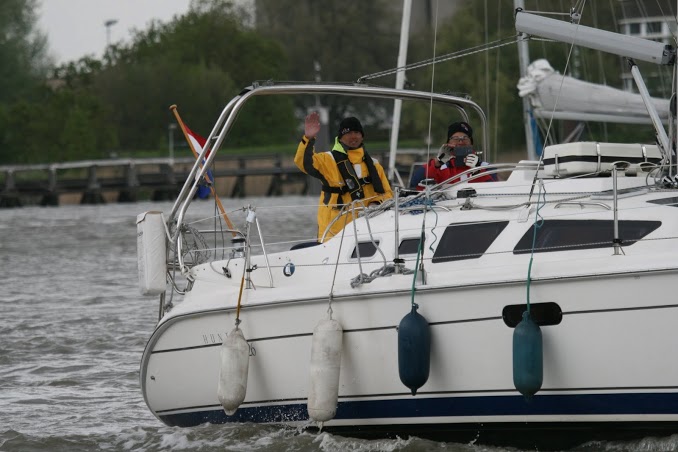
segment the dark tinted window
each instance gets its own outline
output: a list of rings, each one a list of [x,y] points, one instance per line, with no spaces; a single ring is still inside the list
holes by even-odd
[[[433,257],[432,262],[436,263],[476,258],[480,257],[489,247],[495,239],[503,230],[509,222],[500,222],[457,224],[448,226],[440,240]]]
[[[417,254],[420,242],[420,238],[416,238],[412,239],[406,239],[402,240],[399,246],[398,251],[398,255],[409,254]]]
[[[355,247],[352,253],[351,258],[357,258],[358,256],[357,251],[359,250],[360,256],[361,258],[365,258],[373,256],[376,252],[377,249],[371,241],[367,242],[360,242],[358,245],[358,250]],[[375,241],[376,245],[379,246],[379,241]]]
[[[646,24],[646,33],[649,34],[656,34],[661,33],[662,29],[662,23],[660,22],[649,22],[647,23]]]
[[[613,243],[613,220],[589,220],[581,221],[559,220],[546,220],[537,230],[535,242],[535,252],[546,252],[612,247]],[[631,245],[656,229],[662,224],[658,221],[633,221],[623,220],[618,222],[619,230],[619,236],[622,246],[627,246]],[[523,236],[513,250],[513,254],[523,254],[532,252],[534,230],[532,226]]]
[[[661,205],[665,205],[674,207],[678,207],[678,197],[668,197],[670,198],[665,198],[648,201],[650,203],[658,204]]]

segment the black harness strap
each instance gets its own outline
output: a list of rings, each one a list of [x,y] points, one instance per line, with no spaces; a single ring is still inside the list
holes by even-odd
[[[364,155],[363,159],[368,169],[368,173],[372,183],[374,187],[375,192],[380,194],[384,194],[385,190],[382,182],[379,176],[378,171],[375,166],[372,158],[368,154],[366,150],[364,150]]]
[[[322,190],[325,194],[323,200],[324,204],[328,205],[332,194],[336,192],[339,196],[337,202],[337,208],[343,205],[340,196],[346,193],[350,194],[352,200],[364,199],[363,185],[372,183],[376,192],[382,194],[385,192],[384,188],[373,160],[363,148],[363,160],[367,166],[369,175],[363,178],[359,178],[356,173],[353,165],[350,161],[346,153],[334,150],[331,152],[344,183],[342,187],[331,187],[323,179]]]

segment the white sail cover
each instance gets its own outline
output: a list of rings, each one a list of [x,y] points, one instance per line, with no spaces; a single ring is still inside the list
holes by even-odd
[[[521,77],[517,86],[521,97],[528,97],[533,108],[533,114],[537,117],[550,118],[553,113],[553,119],[564,119],[605,122],[628,123],[651,123],[647,110],[640,95],[602,85],[581,81],[571,77],[562,75],[554,70],[546,59],[539,59],[528,65],[526,77]],[[662,121],[667,123],[669,114],[669,101],[657,98],[651,99]]]

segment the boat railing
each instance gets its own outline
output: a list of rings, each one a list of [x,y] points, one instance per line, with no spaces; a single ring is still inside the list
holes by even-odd
[[[428,187],[424,190],[414,195],[399,199],[400,204],[407,203],[411,203],[415,201],[419,201],[433,194],[441,193],[488,175],[496,175],[504,173],[511,173],[514,171],[530,171],[536,173],[544,167],[538,161],[522,161],[518,163],[501,163],[491,164],[478,168],[471,168],[434,185]],[[391,199],[381,204],[378,209],[366,212],[368,215],[375,215],[379,212],[393,207],[396,199]]]
[[[541,177],[542,163],[535,161],[522,161],[518,163],[500,163],[487,165],[480,168],[469,169],[442,182],[428,187],[423,191],[414,195],[399,197],[397,209],[399,214],[411,213],[417,211],[426,211],[435,209],[449,211],[449,207],[435,203],[441,199],[449,199],[450,193],[462,186],[469,188],[468,183],[485,176],[517,171],[522,171]],[[368,206],[366,200],[361,200],[345,205],[340,214],[330,224],[321,236],[320,243],[325,241],[332,226],[338,221],[346,220],[348,214],[355,218],[366,217],[368,222],[371,217],[378,215],[384,211],[395,207],[396,199],[391,199],[377,206]],[[194,250],[186,250],[182,231],[186,232],[188,226],[184,225],[177,228],[172,241],[176,244],[176,255],[174,259],[183,274],[187,274],[190,267],[202,263],[196,256],[205,258],[199,254],[203,251],[198,247]],[[212,230],[190,231],[199,234],[232,234],[244,242],[245,249],[250,250],[252,238],[238,230],[229,228]],[[266,246],[255,214],[253,221],[258,231],[260,243],[266,262],[268,262]],[[186,204],[179,212],[178,221],[183,221]],[[271,286],[273,282],[270,268],[267,264]],[[482,187],[484,184],[471,184],[476,188]],[[214,259],[219,259],[215,253]],[[396,223],[393,228],[398,228]],[[223,250],[228,249],[224,245]],[[226,243],[225,237],[222,241]]]
[[[540,168],[538,162],[524,161],[517,164],[497,164],[484,167],[480,174],[470,174],[467,180],[455,180],[458,176],[451,178],[452,183],[438,183],[435,191],[429,189],[414,196],[399,197],[401,188],[396,188],[395,198],[377,206],[365,206],[370,200],[357,200],[345,205],[341,212],[328,227],[320,241],[325,241],[329,230],[335,222],[347,218],[346,215],[351,215],[353,220],[364,216],[367,233],[362,231],[359,235],[355,220],[340,232],[342,241],[349,237],[357,243],[364,240],[367,234],[377,250],[382,256],[383,265],[367,274],[364,271],[364,262],[360,255],[359,247],[356,247],[359,275],[350,281],[353,287],[393,273],[409,274],[413,271],[404,268],[403,261],[396,255],[392,262],[387,260],[372,235],[370,224],[371,217],[391,208],[395,210],[394,222],[395,240],[398,244],[398,216],[418,210],[424,212],[435,210],[451,211],[454,207],[435,203],[439,200],[449,200],[449,189],[465,183],[484,174],[518,170],[532,172]],[[247,217],[248,226],[245,234],[238,230],[225,228],[199,229],[185,225],[177,236],[176,253],[170,264],[170,269],[180,269],[185,277],[191,267],[204,263],[199,257],[208,249],[191,249],[191,245],[207,242],[186,238],[190,234],[221,234],[221,240],[225,246],[228,234],[235,234],[239,241],[239,246],[233,241],[230,255],[223,254],[220,259],[244,258],[244,271],[248,272],[254,269],[250,259],[253,238],[256,247],[256,239],[251,233],[251,226],[256,225],[271,288],[275,286],[267,253],[267,246],[253,208],[249,206],[243,210]],[[615,238],[616,254],[620,253],[618,233],[617,199],[619,195],[616,180],[621,171],[614,167],[612,174],[613,189],[611,194],[613,201],[613,207],[601,202],[576,200],[553,200],[555,209],[566,205],[595,206],[614,211]],[[176,293],[184,293],[176,284],[173,275],[170,280]],[[422,259],[421,272],[422,285],[427,283]],[[409,204],[413,199],[421,197],[424,202],[420,204]],[[219,261],[218,248],[215,243],[213,259]],[[245,273],[244,280],[250,289],[249,273]],[[516,207],[530,205],[529,201],[511,207]],[[190,290],[192,282],[189,275],[188,285],[186,290]],[[212,220],[210,216],[199,221]],[[186,249],[184,240],[190,240]],[[225,253],[228,248],[224,246],[221,251]],[[483,182],[475,187],[485,186]],[[227,265],[222,271],[227,271]],[[472,173],[475,169],[466,173]]]
[[[426,188],[426,190],[409,196],[398,196],[377,206],[367,206],[368,200],[361,200],[345,205],[340,214],[328,226],[321,237],[320,242],[324,242],[328,237],[331,227],[338,221],[345,221],[347,214],[355,218],[367,217],[367,220],[389,209],[395,208],[399,215],[415,212],[435,210],[450,211],[451,207],[438,203],[439,200],[448,200],[454,189],[460,187],[471,188],[466,184],[484,176],[516,171],[524,171],[531,175],[544,167],[537,161],[522,161],[518,163],[504,163],[492,164],[478,168],[470,169],[445,181]],[[230,257],[226,253],[230,251],[231,258],[236,251],[237,246],[227,246],[227,237],[230,233],[245,243],[241,245],[249,249],[253,246],[260,246],[267,262],[267,250],[258,221],[255,215],[255,222],[259,236],[259,244],[252,244],[252,238],[236,229],[224,228],[205,229],[195,230],[185,225],[177,229],[184,232],[175,235],[176,255],[172,261],[177,263],[176,267],[186,274],[192,266],[202,263],[201,259],[197,259],[204,250],[196,247],[195,243],[186,250],[185,237],[187,232],[202,235],[222,235],[222,259]],[[218,252],[219,248],[215,243],[214,248],[214,259],[219,259]],[[484,187],[485,183],[471,185],[476,188]],[[268,267],[269,277],[272,285],[271,269]],[[568,201],[560,200],[561,205]],[[393,229],[397,229],[396,222]],[[196,243],[200,241],[192,239]],[[350,234],[349,230],[344,231]],[[396,197],[398,203],[396,207]]]

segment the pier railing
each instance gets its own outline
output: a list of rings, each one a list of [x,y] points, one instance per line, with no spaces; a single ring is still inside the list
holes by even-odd
[[[13,207],[27,204],[58,205],[62,202],[89,204],[109,202],[134,202],[140,199],[165,200],[175,198],[195,160],[191,157],[170,159],[166,158],[116,159],[79,161],[62,163],[0,166],[0,207]],[[232,156],[215,162],[212,172],[217,193],[238,197],[253,195],[307,194],[311,188],[309,178],[295,166],[291,155],[269,154],[265,155]]]
[[[179,192],[195,161],[193,157],[176,158],[131,158],[92,160],[44,164],[10,165],[0,165],[0,208],[27,205],[55,206],[66,203],[95,204],[111,202],[134,202],[145,199],[157,201],[173,200]],[[213,185],[219,196],[228,197],[261,196],[277,196],[291,194],[315,194],[320,192],[320,181],[301,172],[294,163],[292,154],[256,154],[252,155],[228,155],[215,160],[212,170],[214,181]],[[427,156],[421,149],[400,149],[395,168],[407,183],[414,163],[424,161]],[[388,161],[388,151],[371,151],[370,155],[382,162]]]

